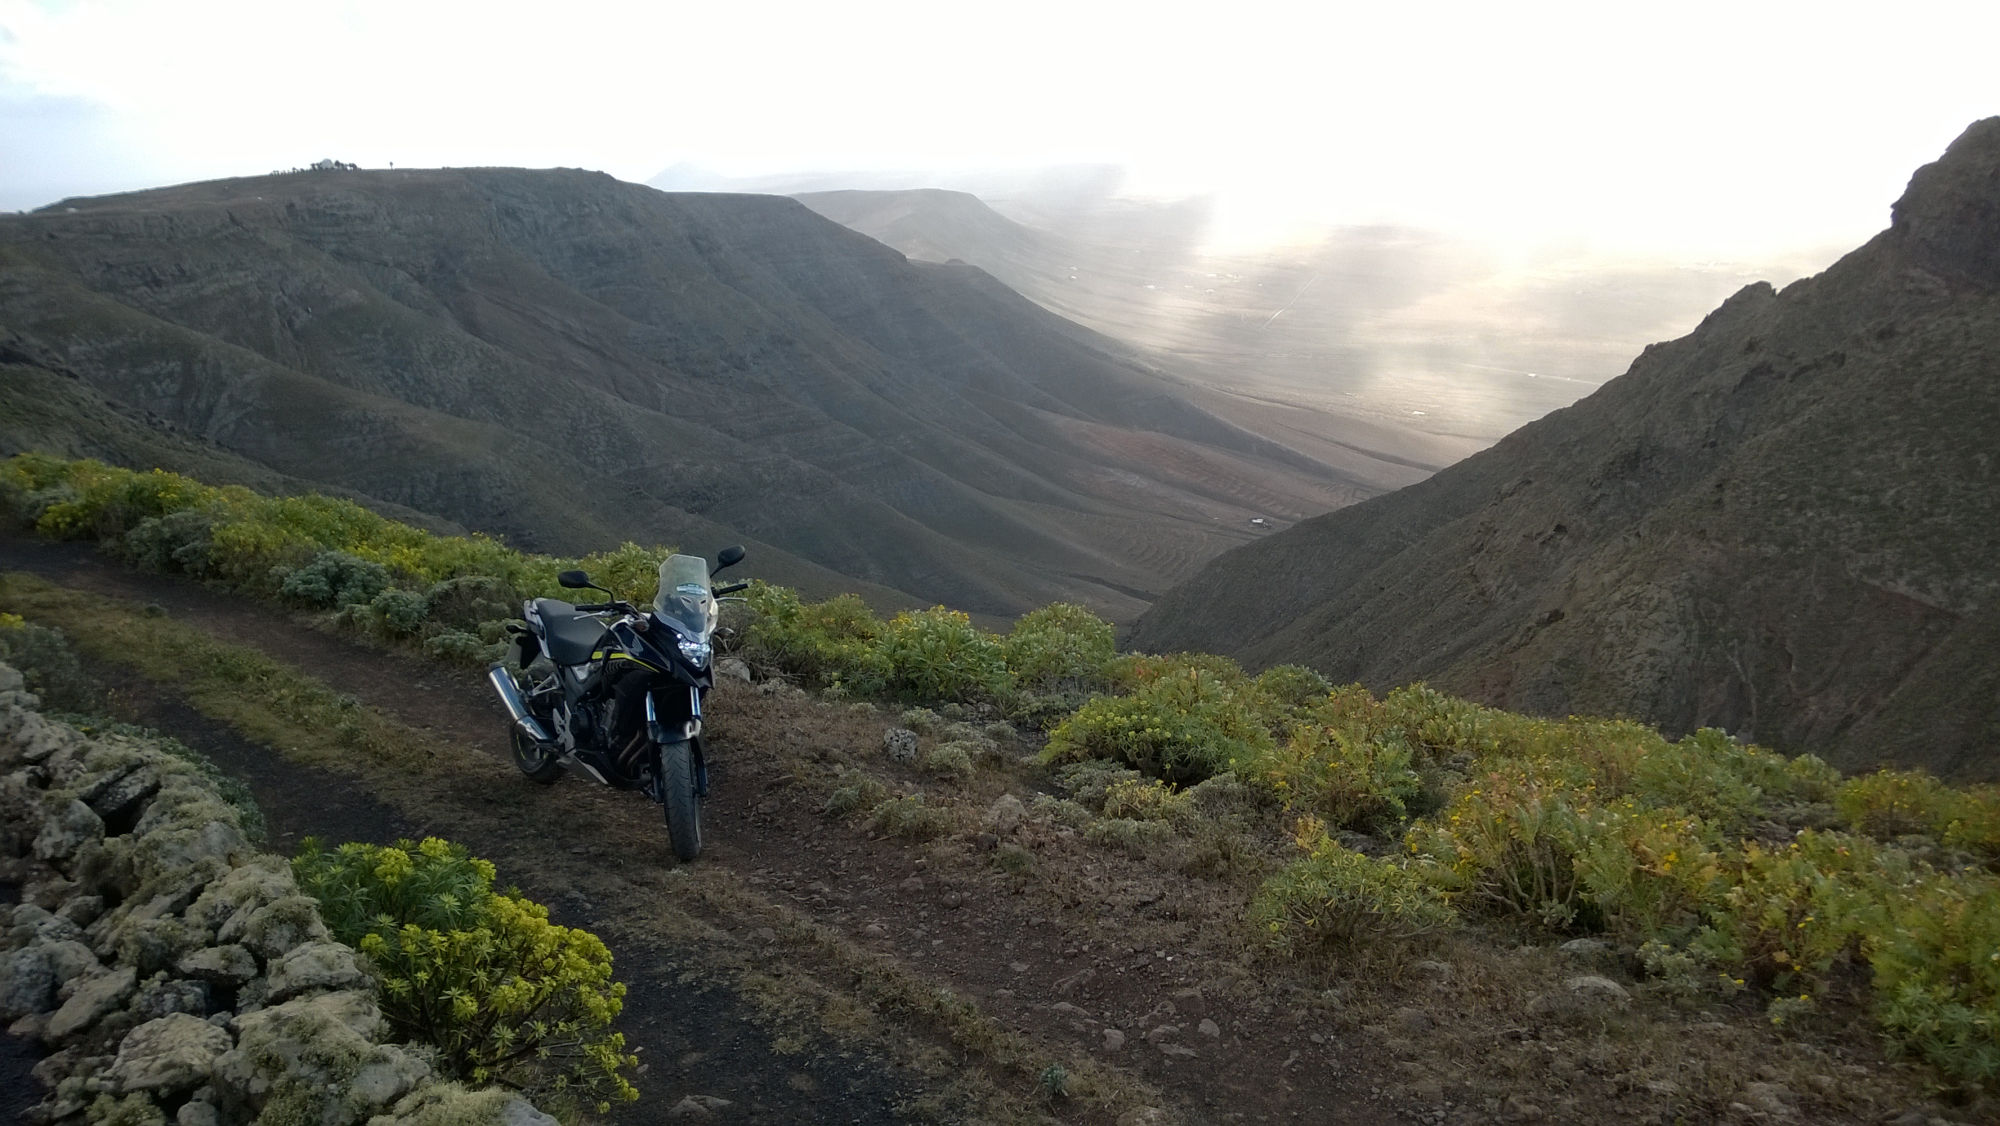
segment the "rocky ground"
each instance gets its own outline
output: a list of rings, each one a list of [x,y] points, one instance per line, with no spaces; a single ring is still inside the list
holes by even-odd
[[[631,991],[622,1025],[642,1058],[642,1102],[615,1112],[619,1121],[739,1121],[1414,1122],[1627,1121],[1916,1122],[1980,1120],[1991,1104],[1937,1101],[1926,1072],[1882,1057],[1864,1023],[1775,1034],[1756,1007],[1713,999],[1678,1008],[1649,994],[1617,950],[1482,932],[1419,949],[1384,946],[1333,967],[1278,966],[1256,955],[1240,912],[1277,845],[1209,856],[1187,841],[1123,849],[1086,842],[1084,829],[1038,795],[1052,786],[1020,736],[1001,737],[969,777],[946,781],[922,768],[937,734],[917,734],[915,754],[892,757],[902,717],[872,706],[816,702],[776,682],[720,688],[710,718],[716,773],[701,861],[675,865],[655,806],[569,778],[547,789],[523,780],[506,760],[502,714],[478,675],[365,648],[201,587],[113,569],[79,547],[0,541],[0,571],[27,571],[152,608],[206,636],[266,652],[380,712],[407,734],[409,760],[305,767],[189,707],[175,684],[108,669],[118,712],[182,738],[249,782],[270,822],[271,848],[286,852],[304,835],[379,841],[430,833],[461,841],[567,922],[604,936]],[[938,817],[935,836],[821,812],[858,781],[925,798]]]

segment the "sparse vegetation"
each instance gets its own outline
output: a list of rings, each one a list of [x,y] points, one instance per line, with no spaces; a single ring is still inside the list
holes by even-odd
[[[874,807],[869,817],[869,828],[882,834],[907,840],[920,841],[943,837],[955,829],[955,820],[949,810],[929,804],[923,794],[891,797]]]
[[[1558,937],[1599,934],[1632,951],[1661,996],[1719,1004],[1750,990],[1777,1020],[1793,1024],[1857,991],[1890,1041],[1958,1081],[1986,1083],[2000,1074],[2000,799],[1993,788],[1954,787],[1922,773],[1886,771],[1849,779],[1811,756],[1787,758],[1708,729],[1675,741],[1628,721],[1538,719],[1476,706],[1416,684],[1378,698],[1359,686],[1332,687],[1308,669],[1277,668],[1252,678],[1227,659],[1202,655],[1105,657],[1104,624],[1072,606],[1026,617],[1008,636],[980,632],[962,615],[936,608],[882,621],[854,596],[809,604],[785,588],[757,586],[744,652],[752,661],[809,685],[905,706],[902,722],[936,742],[921,766],[938,777],[968,779],[995,740],[1014,736],[963,722],[986,708],[1017,717],[1063,698],[1041,757],[1070,799],[1035,795],[1027,812],[1038,824],[1170,869],[1262,884],[1245,920],[1274,954],[1320,964],[1361,933],[1416,938],[1488,921]],[[477,617],[559,570],[563,561],[516,555],[490,541],[435,538],[319,497],[277,502],[173,478],[28,456],[0,464],[0,505],[50,534],[93,536],[129,557],[325,611],[377,635],[409,637],[443,658],[471,659],[493,643]],[[900,840],[930,841],[960,832],[973,817],[951,797],[899,796],[864,772],[837,781],[824,810]],[[193,653],[177,640],[177,659],[240,698],[272,693],[318,717],[331,746],[390,756],[365,719],[282,685],[282,676],[229,655]],[[1304,819],[1303,858],[1273,864],[1274,826],[1286,814]],[[1020,880],[1039,870],[1033,851],[1005,843],[991,862]],[[600,574],[642,574],[653,553],[633,548],[601,560]],[[1369,856],[1341,843],[1350,832],[1403,845],[1398,856]],[[16,590],[23,607],[53,596]],[[28,636],[10,621],[0,644]]]

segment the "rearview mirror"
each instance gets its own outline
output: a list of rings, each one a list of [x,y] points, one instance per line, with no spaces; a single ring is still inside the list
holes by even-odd
[[[583,588],[595,589],[595,585],[584,570],[566,570],[558,573],[557,580],[562,587],[574,589]]]
[[[720,550],[717,557],[717,564],[711,574],[717,573],[742,561],[746,555],[745,549],[740,545],[730,545]]]

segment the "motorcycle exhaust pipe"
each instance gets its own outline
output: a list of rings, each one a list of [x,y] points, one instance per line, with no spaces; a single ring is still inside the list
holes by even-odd
[[[526,734],[540,744],[553,743],[552,739],[530,712],[520,694],[513,677],[502,663],[495,663],[489,669],[488,678],[515,724]]]

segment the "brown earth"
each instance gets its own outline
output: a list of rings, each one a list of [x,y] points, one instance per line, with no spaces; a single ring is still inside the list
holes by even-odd
[[[883,759],[884,711],[729,684],[715,693],[710,722],[716,771],[701,861],[675,865],[655,806],[569,778],[547,789],[524,780],[505,758],[504,716],[477,674],[363,647],[208,588],[107,566],[83,547],[0,539],[0,569],[36,572],[70,587],[148,604],[221,640],[261,649],[410,727],[433,755],[419,766],[331,773],[303,768],[183,706],[174,687],[120,676],[113,701],[122,714],[182,738],[249,782],[271,823],[271,847],[286,852],[304,835],[379,841],[430,833],[465,843],[559,918],[605,938],[631,991],[621,1026],[643,1062],[642,1101],[614,1112],[616,1122],[658,1122],[687,1094],[730,1099],[715,1121],[1443,1122],[1783,1120],[1741,1100],[1775,1085],[1791,1120],[1869,1123],[1915,1107],[1925,1115],[1954,1113],[1925,1099],[1926,1073],[1885,1060],[1850,1012],[1812,1034],[1777,1038],[1754,1005],[1675,1012],[1653,1005],[1546,1004],[1579,968],[1553,949],[1486,934],[1421,951],[1387,947],[1318,973],[1255,958],[1237,920],[1269,857],[1253,856],[1233,878],[1192,878],[1174,866],[1086,845],[1076,833],[1030,817],[1004,846],[977,833],[979,812],[1004,790],[1027,796],[1047,778],[1026,764],[989,768],[954,790]],[[882,836],[819,813],[836,772],[859,769],[954,812],[960,830],[924,844]],[[1051,1098],[1037,1089],[1051,1064],[1066,1072],[1077,1098]],[[994,861],[1026,854],[1032,870],[1010,875]],[[1145,1106],[1165,1109],[1165,1119],[1128,1117]]]

